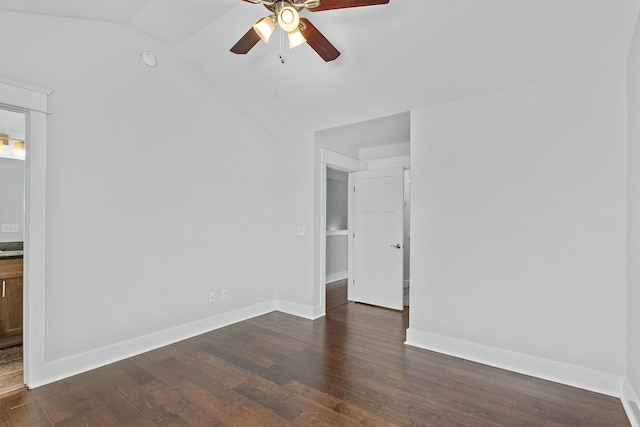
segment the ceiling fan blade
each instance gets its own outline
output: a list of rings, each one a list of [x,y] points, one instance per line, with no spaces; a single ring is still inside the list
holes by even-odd
[[[327,62],[334,60],[341,54],[307,18],[300,18],[300,31],[306,39],[308,44]]]
[[[312,12],[329,10],[358,7],[367,6],[387,4],[389,3],[389,0],[321,0],[320,6],[313,8],[307,9]]]
[[[260,37],[252,27],[247,32],[230,50],[232,52],[238,54],[246,54],[260,41]]]

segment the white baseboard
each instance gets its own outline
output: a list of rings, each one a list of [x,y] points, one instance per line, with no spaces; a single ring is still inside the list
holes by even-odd
[[[319,305],[313,308],[313,315],[314,317],[310,320],[315,320],[319,318],[324,317],[326,314],[326,312],[322,306]]]
[[[205,333],[235,323],[265,314],[274,311],[277,305],[275,301],[268,301],[179,326],[101,348],[66,358],[45,363],[44,368],[34,376],[34,380],[26,385],[30,388],[34,388],[103,366]]]
[[[623,384],[622,403],[628,418],[630,422],[633,427],[640,427],[640,401],[637,394],[636,394],[631,386],[625,378]]]
[[[408,329],[406,344],[500,368],[519,373],[580,388],[615,397],[621,397],[623,377],[616,375],[519,353],[452,338],[414,329]]]
[[[348,278],[348,271],[342,271],[344,272],[340,272],[326,275],[325,281],[327,284],[330,283]]]
[[[291,302],[279,300],[276,303],[276,310],[280,312],[311,320],[314,320],[324,315],[324,311],[321,315],[319,312],[321,307],[313,307]]]

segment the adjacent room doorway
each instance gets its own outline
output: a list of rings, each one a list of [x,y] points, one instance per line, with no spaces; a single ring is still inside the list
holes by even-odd
[[[350,301],[364,303],[403,311],[409,304],[409,229],[410,209],[409,200],[410,190],[409,183],[408,157],[367,164],[341,154],[321,149],[321,164],[320,171],[321,185],[320,200],[321,246],[320,255],[321,311],[326,313],[327,308]],[[331,193],[331,176],[335,182],[338,175],[347,176],[347,226],[344,230],[343,220],[336,222],[334,208],[336,195]],[[336,250],[338,239],[343,239],[347,246],[347,257],[343,255],[345,248]],[[335,267],[337,256],[342,266],[346,258],[347,271]],[[356,208],[356,198],[367,206],[357,214],[360,208]],[[358,192],[356,187],[361,187],[362,192]],[[372,213],[366,210],[373,208]]]
[[[348,303],[347,293],[349,272],[348,267],[349,263],[348,248],[349,233],[348,218],[349,190],[348,173],[327,167],[326,188],[326,291],[326,310]]]
[[[25,165],[26,117],[24,113],[2,108],[0,112],[0,184],[0,266],[0,395],[19,389],[24,387],[24,356],[23,345],[24,289],[23,285],[24,269],[23,256],[25,229]]]

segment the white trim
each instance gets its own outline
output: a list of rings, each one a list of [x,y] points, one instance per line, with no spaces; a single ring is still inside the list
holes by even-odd
[[[276,309],[276,301],[268,301],[186,324],[160,331],[151,334],[93,350],[66,358],[46,363],[46,375],[41,376],[38,381],[30,384],[30,388],[37,387],[106,365],[202,334],[239,322],[272,312]]]
[[[14,81],[0,77],[0,106],[11,108],[16,108],[25,111],[30,111],[47,114],[47,106],[48,102],[47,97],[54,91],[47,89],[41,88],[30,84]]]
[[[325,276],[326,278],[325,280],[327,284],[348,278],[348,271],[344,271],[340,272],[331,274]]]
[[[24,288],[24,323],[23,327],[25,384],[30,387],[37,382],[37,378],[45,369],[46,320],[45,312],[46,306],[46,173],[46,124],[47,116],[43,113],[31,111],[27,114],[27,153],[25,159],[26,178],[25,183]]]
[[[620,397],[622,393],[622,376],[590,369],[493,347],[408,328],[406,344],[504,369],[511,371],[576,387],[615,397]]]
[[[640,427],[640,401],[626,378],[623,382],[623,387],[622,396],[621,400],[626,413],[632,426],[635,427]]]
[[[325,305],[319,305],[313,308],[313,318],[310,320],[315,320],[325,316],[326,314]]]
[[[320,266],[318,270],[316,270],[318,275],[317,282],[312,284],[314,291],[319,293],[318,297],[319,305],[324,313],[326,306],[326,289],[324,285],[326,282],[326,231],[327,223],[326,219],[327,203],[327,173],[328,169],[326,163],[321,162],[320,167],[320,199],[319,232],[318,234],[320,237],[318,242],[319,246],[319,262]],[[321,158],[324,157],[322,149],[321,151]]]
[[[281,312],[310,320],[315,320],[320,317],[324,316],[324,310],[320,313],[319,307],[312,307],[296,303],[286,301],[278,300],[276,303],[276,310]]]
[[[37,109],[32,109],[22,106],[24,105],[18,104],[12,104],[0,103],[0,108],[12,110],[10,109],[17,109],[23,111],[31,111],[46,114],[44,115],[48,115],[52,114],[49,111]]]
[[[353,172],[348,174],[348,212],[347,225],[349,230],[348,241],[348,248],[347,268],[348,272],[347,293],[347,299],[352,302],[354,293],[354,265],[355,247],[353,235],[354,225],[354,192],[350,190],[355,187],[355,180]]]
[[[322,163],[330,165],[334,168],[348,172],[364,170],[365,168],[362,162],[358,160],[339,153],[334,152],[324,149],[320,149],[321,164]]]
[[[0,78],[0,84],[3,84],[11,86],[22,89],[25,89],[34,92],[38,92],[45,95],[50,95],[55,91],[27,83],[15,81],[1,77]]]
[[[335,152],[320,148],[320,166],[319,170],[320,178],[320,197],[319,228],[318,233],[319,239],[318,243],[319,247],[319,265],[317,279],[319,281],[313,283],[314,287],[314,291],[320,292],[320,305],[313,308],[313,319],[324,316],[326,312],[326,240],[327,236],[326,223],[326,205],[327,191],[326,187],[327,173],[327,166],[350,173],[349,174],[348,181],[350,190],[353,182],[351,172],[363,170],[365,165],[358,160]],[[348,234],[352,233],[352,202],[353,192],[349,191],[348,208]],[[349,239],[348,246],[348,268],[351,272],[352,246],[351,238]]]
[[[381,159],[375,160],[371,160],[366,162],[367,170],[381,169],[388,168],[401,167],[405,169],[410,168],[410,157],[408,154],[407,156],[403,156]]]

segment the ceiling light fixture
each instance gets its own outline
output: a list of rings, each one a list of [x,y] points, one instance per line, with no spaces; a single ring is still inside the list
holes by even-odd
[[[307,41],[304,37],[301,32],[297,27],[295,30],[288,32],[289,46],[290,49],[292,49],[303,44]]]
[[[25,157],[25,142],[23,141],[16,141],[14,144],[14,155],[21,157]]]
[[[299,15],[296,9],[289,5],[288,5],[281,8],[278,13],[278,24],[286,33],[294,31],[298,28],[300,21]]]
[[[263,18],[254,24],[253,28],[260,37],[265,43],[268,43],[271,36],[276,28],[275,16],[270,16]]]
[[[305,9],[310,12],[333,10],[358,7],[388,4],[390,0],[244,0],[245,2],[262,5],[274,15],[269,18],[288,34],[290,49],[306,42],[326,62],[333,61],[339,57],[340,53],[308,19],[299,17],[299,12]],[[271,27],[273,23],[264,18],[252,26],[229,51],[238,54],[247,54],[261,39],[267,42],[275,28]],[[281,50],[280,57],[284,64]],[[263,30],[262,25],[269,26]]]
[[[5,151],[4,148],[5,145],[9,146],[9,135],[5,134],[0,134],[0,154],[4,154]]]

